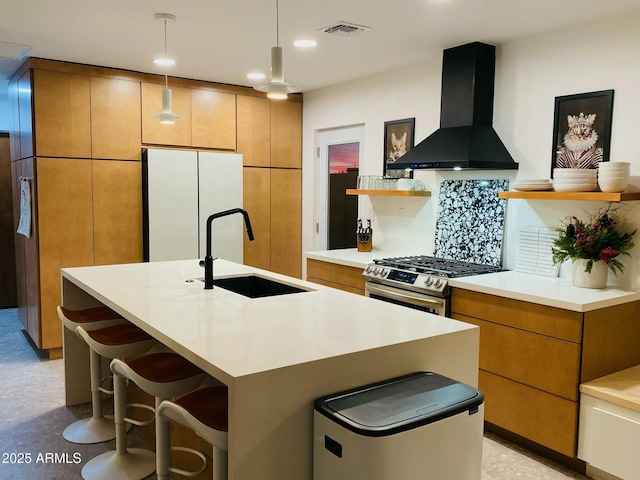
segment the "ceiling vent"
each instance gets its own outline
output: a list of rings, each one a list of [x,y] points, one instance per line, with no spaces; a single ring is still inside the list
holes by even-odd
[[[371,29],[371,27],[364,26],[342,21],[341,21],[320,29],[319,31],[330,35],[341,36],[351,36]]]

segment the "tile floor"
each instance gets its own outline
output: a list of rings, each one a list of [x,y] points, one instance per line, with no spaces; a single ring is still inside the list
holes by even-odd
[[[64,407],[63,360],[44,361],[27,341],[15,309],[0,309],[0,433],[0,480],[61,480],[80,479],[82,466],[91,458],[114,447],[113,441],[95,445],[74,445],[65,441],[61,434],[65,426],[77,419],[87,417],[90,412],[90,404],[72,408]],[[495,436],[486,435],[484,445],[482,480],[547,480],[586,479],[588,478],[542,459]],[[129,441],[135,446],[144,446],[145,441],[137,435],[135,427],[129,434]],[[18,459],[11,454],[31,454],[31,463],[14,463]]]

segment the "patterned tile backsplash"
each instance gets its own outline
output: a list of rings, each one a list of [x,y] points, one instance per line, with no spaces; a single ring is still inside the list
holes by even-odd
[[[498,192],[508,190],[510,181],[506,180],[444,180],[440,187],[436,224],[434,256],[496,266],[501,266],[501,253],[505,216],[506,200],[498,198]]]

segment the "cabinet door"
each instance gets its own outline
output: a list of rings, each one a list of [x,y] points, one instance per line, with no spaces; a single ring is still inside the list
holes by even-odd
[[[243,177],[242,156],[238,154],[203,152],[198,152],[198,166],[199,228],[200,232],[198,258],[204,258],[206,251],[206,227],[207,219],[211,214],[235,208],[242,208],[243,196]],[[243,263],[243,244],[242,239],[245,234],[244,221],[242,215],[232,215],[220,218],[212,222],[212,234],[211,239],[213,256],[234,262]]]
[[[61,301],[61,268],[94,265],[91,160],[36,158],[38,225],[40,280],[40,348],[47,349],[61,347],[61,323],[56,312],[56,307]]]
[[[235,94],[195,89],[191,89],[191,116],[192,134],[191,145],[195,147],[215,148],[225,150],[236,150],[236,103]]]
[[[133,161],[93,160],[92,170],[93,180],[93,212],[94,220],[93,224],[95,259],[95,265],[134,263],[142,261],[142,206],[141,163]]]
[[[197,152],[174,150],[149,149],[147,153],[146,166],[146,179],[147,189],[146,193],[148,246],[148,257],[150,261],[184,260],[198,258],[198,191],[197,168]]]
[[[237,151],[243,155],[244,166],[266,167],[270,166],[271,147],[271,109],[269,100],[265,98],[253,97],[237,95]]]
[[[299,278],[301,277],[301,170],[287,169],[271,169],[271,271]]]
[[[92,158],[107,159],[140,160],[141,152],[141,137],[140,126],[141,120],[140,83],[131,81],[99,77],[91,77],[91,122],[92,144]]]
[[[142,143],[147,144],[185,146],[191,146],[191,121],[190,98],[190,88],[170,87],[172,92],[172,112],[184,118],[170,125],[161,124],[158,119],[151,117],[162,112],[162,93],[163,85],[141,83],[142,97]]]
[[[485,394],[485,421],[491,423],[569,457],[574,457],[576,452],[576,442],[578,427],[578,403],[542,391],[482,370],[479,370],[478,388]]]
[[[18,132],[18,156],[13,158],[28,158],[33,157],[32,104],[32,95],[31,72],[29,69],[19,78],[17,83],[18,121],[16,125]]]
[[[243,205],[250,218],[255,239],[251,241],[244,235],[244,264],[267,270],[271,268],[270,250],[271,246],[271,208],[269,199],[271,194],[271,174],[269,168],[243,167]]]
[[[89,77],[85,75],[39,70],[33,70],[34,78],[34,87],[33,91],[35,114],[35,129],[36,155],[42,157],[90,158],[91,152],[90,107],[90,96]]]
[[[271,101],[271,167],[294,168],[301,168],[301,158],[302,154],[301,147],[302,104],[297,102],[281,101]]]

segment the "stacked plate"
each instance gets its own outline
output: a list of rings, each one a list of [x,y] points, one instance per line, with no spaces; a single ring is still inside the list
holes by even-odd
[[[552,189],[552,185],[549,179],[531,179],[519,180],[517,178],[513,185],[513,188],[520,191],[531,191],[550,190]]]
[[[629,184],[630,176],[630,163],[624,162],[600,162],[598,170],[598,185],[603,192],[623,192]]]
[[[598,186],[597,174],[597,170],[591,169],[555,168],[554,171],[553,190],[560,192],[585,192],[597,190]]]

